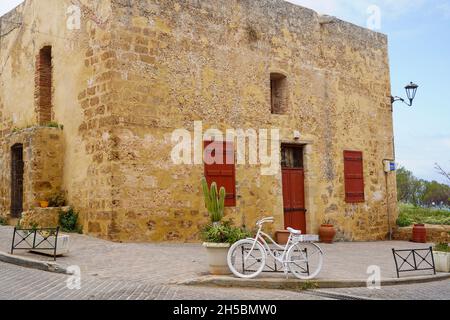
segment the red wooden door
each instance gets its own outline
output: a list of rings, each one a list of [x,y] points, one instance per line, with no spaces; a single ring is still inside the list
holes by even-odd
[[[282,145],[282,173],[284,208],[285,228],[291,227],[300,230],[304,233],[306,233],[306,220],[305,197],[305,189],[303,159],[303,147],[294,145]]]
[[[285,228],[290,227],[302,231],[302,233],[306,233],[306,213],[305,204],[304,181],[304,169],[298,169],[282,168],[283,184],[284,213],[285,221]]]

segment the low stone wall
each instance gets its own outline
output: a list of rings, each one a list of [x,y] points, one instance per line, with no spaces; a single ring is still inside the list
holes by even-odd
[[[450,226],[443,225],[439,226],[435,225],[426,225],[427,235],[427,241],[431,243],[450,243]],[[394,240],[410,241],[412,238],[412,233],[413,227],[397,228],[394,232]]]
[[[41,228],[56,228],[59,224],[59,215],[61,211],[66,212],[71,209],[69,207],[64,207],[60,208],[34,208],[30,210],[23,213],[21,221],[21,227],[26,228],[32,228],[33,226],[37,226]]]

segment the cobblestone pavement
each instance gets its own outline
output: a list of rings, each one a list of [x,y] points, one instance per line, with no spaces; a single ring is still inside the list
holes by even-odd
[[[102,279],[90,276],[81,279],[81,290],[68,290],[67,285],[68,276],[19,267],[14,265],[0,263],[0,300],[249,300],[266,300],[270,299],[279,300],[317,300],[326,298],[306,293],[274,290],[240,289],[235,289],[165,285],[143,281],[133,281]]]
[[[450,300],[450,280],[443,281],[418,284],[383,287],[379,290],[370,290],[366,288],[331,289],[317,290],[320,292],[324,292],[341,295],[342,294],[363,297],[372,299],[393,300]]]
[[[107,279],[134,281],[145,281],[163,284],[186,280],[207,274],[206,251],[198,244],[131,244],[113,243],[82,235],[72,234],[71,239],[71,251],[67,257],[58,258],[58,263],[64,266],[78,265],[81,269],[83,276],[95,276]],[[368,276],[366,273],[369,266],[376,265],[380,267],[382,278],[396,278],[395,269],[391,249],[420,248],[428,247],[427,245],[404,242],[394,241],[392,242],[345,243],[338,243],[330,245],[320,244],[325,253],[323,270],[317,279],[341,279],[366,280]],[[0,227],[0,251],[9,252],[13,231],[11,227]],[[20,255],[41,260],[52,260],[42,256],[19,252]]]
[[[166,285],[144,281],[132,281],[105,279],[91,276],[81,278],[81,290],[68,290],[67,285],[68,276],[19,267],[14,265],[0,263],[0,300],[187,300],[312,300],[345,299],[357,298],[362,299],[424,300],[450,300],[450,281],[444,281],[420,284],[384,287],[380,290],[369,290],[365,288],[333,289],[327,289],[302,292],[275,290],[198,287]]]

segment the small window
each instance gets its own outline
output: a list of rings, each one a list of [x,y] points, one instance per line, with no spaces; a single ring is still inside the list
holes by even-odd
[[[271,93],[271,108],[272,114],[286,114],[288,110],[287,78],[285,75],[277,73],[273,73],[270,75]]]
[[[299,169],[303,168],[303,151],[302,147],[284,147],[283,145],[281,155],[281,162],[282,168],[286,168]]]
[[[37,112],[38,120],[39,124],[44,125],[52,121],[52,46],[45,46],[40,50],[36,63],[35,92],[37,108]]]
[[[344,151],[344,162],[345,184],[345,199],[347,203],[361,203],[365,201],[364,185],[363,166],[363,153],[355,151]]]

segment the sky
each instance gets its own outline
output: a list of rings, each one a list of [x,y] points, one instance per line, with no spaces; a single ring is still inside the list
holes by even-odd
[[[397,162],[411,171],[420,178],[445,182],[444,178],[438,175],[434,168],[434,163],[439,163],[450,172],[450,97],[445,97],[450,91],[450,0],[288,0],[290,2],[311,8],[322,14],[328,14],[364,27],[370,27],[388,35],[392,86],[392,94],[405,97],[404,86],[412,80],[420,86],[413,108],[396,102],[394,114]],[[20,0],[0,0],[0,15],[7,12],[21,2]]]

